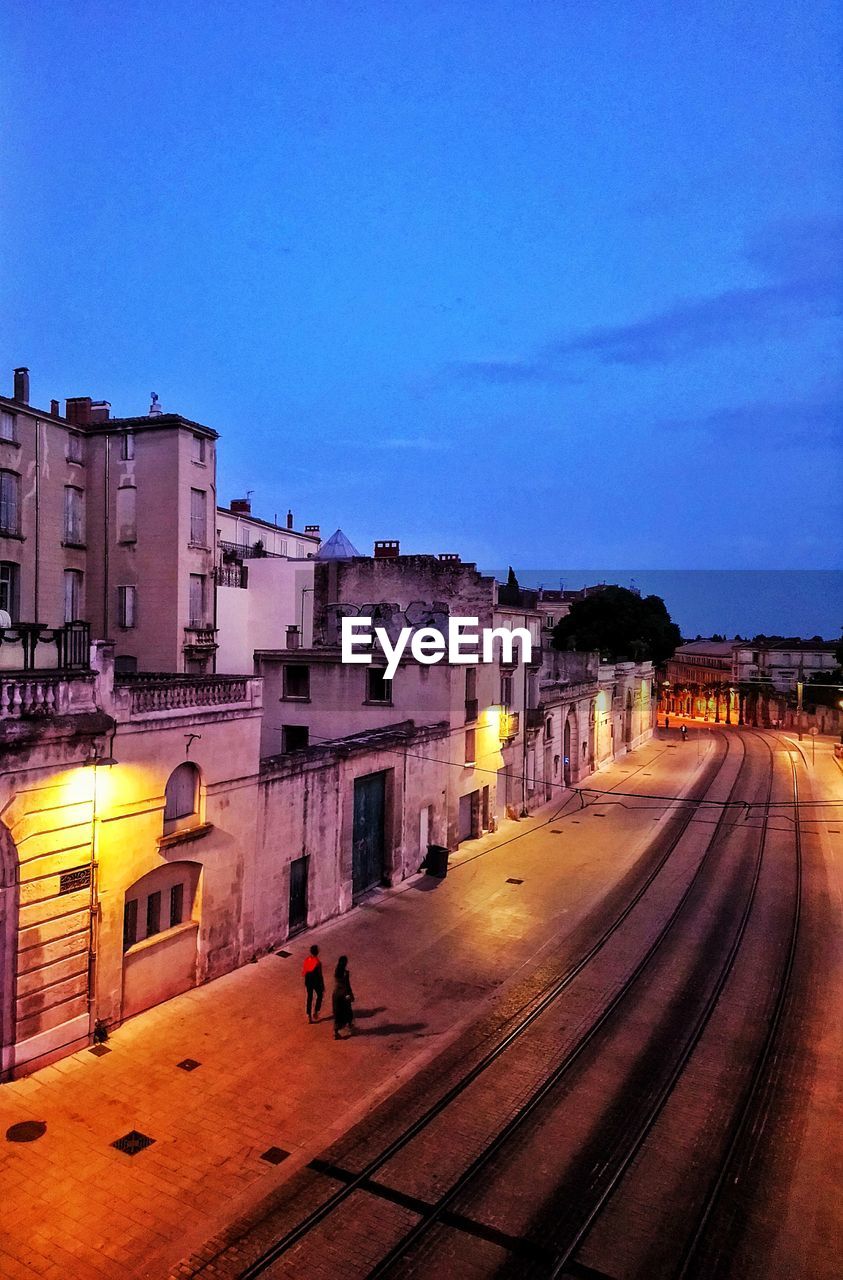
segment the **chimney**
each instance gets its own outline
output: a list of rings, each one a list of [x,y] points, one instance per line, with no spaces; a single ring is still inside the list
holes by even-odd
[[[293,529],[293,515],[292,511],[288,509],[286,520],[286,527],[289,531]]]
[[[400,553],[400,548],[399,541],[395,540],[379,540],[374,543],[374,557],[376,560],[383,559],[389,559],[398,557]]]
[[[105,421],[109,419],[111,406],[110,402],[104,401],[92,402],[90,421],[93,423]]]
[[[454,563],[460,563],[460,558],[459,554],[453,553],[439,553],[438,558],[439,562]]]
[[[91,420],[91,414],[92,402],[90,397],[75,397],[66,399],[66,406],[65,417],[72,425],[83,426],[90,424]]]
[[[29,370],[25,367],[19,367],[14,370],[14,400],[22,404],[28,405],[30,396],[30,387]]]
[[[59,401],[55,399],[51,399],[50,406],[50,412],[53,417],[60,417],[60,406]]]
[[[307,524],[304,528],[304,532],[316,538],[320,538],[321,536],[320,524]]]
[[[230,506],[231,512],[236,514],[247,515],[251,514],[251,503],[249,498],[243,498],[241,499],[232,499]]]

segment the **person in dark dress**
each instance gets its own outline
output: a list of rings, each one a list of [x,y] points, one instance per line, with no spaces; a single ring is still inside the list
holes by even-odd
[[[335,981],[332,996],[332,1006],[334,1021],[334,1039],[340,1039],[340,1032],[347,1027],[350,1036],[352,1028],[354,995],[351,986],[347,955],[339,956],[334,976]]]
[[[322,964],[319,958],[319,947],[315,944],[310,947],[310,952],[303,965],[302,971],[307,997],[306,1011],[309,1023],[318,1020],[324,996],[325,986]]]

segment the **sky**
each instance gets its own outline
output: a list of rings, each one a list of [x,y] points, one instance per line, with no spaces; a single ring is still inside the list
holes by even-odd
[[[146,413],[153,389],[165,407],[220,431],[219,496],[224,503],[251,490],[256,514],[343,528],[362,551],[376,538],[400,538],[403,551],[456,551],[482,565],[631,565],[646,568],[828,569],[841,566],[841,323],[843,219],[841,5],[800,0],[731,2],[381,0],[164,1],[51,0],[46,6],[7,0],[0,17],[3,158],[0,380],[8,394],[14,365],[31,367],[34,403],[83,394],[112,401],[115,415]]]

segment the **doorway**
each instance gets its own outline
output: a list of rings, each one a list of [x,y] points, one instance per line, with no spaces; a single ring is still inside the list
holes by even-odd
[[[385,829],[385,793],[386,773],[382,772],[355,779],[352,846],[352,893],[355,898],[382,883],[384,871]]]
[[[309,859],[306,855],[290,862],[288,934],[291,935],[306,928],[308,911],[308,869]]]
[[[563,736],[563,781],[566,786],[570,786],[572,778],[571,757],[571,728],[570,717],[566,717]]]

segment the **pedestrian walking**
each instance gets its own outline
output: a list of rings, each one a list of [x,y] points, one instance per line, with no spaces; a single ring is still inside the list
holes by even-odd
[[[683,724],[680,728],[681,737],[683,742],[687,739],[687,734],[688,732],[687,727]]]
[[[308,1020],[311,1023],[318,1020],[324,997],[325,986],[321,960],[319,958],[319,946],[314,944],[310,948],[310,952],[303,964],[302,970],[307,998],[306,1008]]]
[[[669,729],[669,717],[666,713],[665,718],[665,730]]]
[[[334,1039],[340,1039],[340,1031],[347,1027],[350,1035],[352,1030],[354,995],[351,986],[347,955],[343,955],[339,957],[334,976],[335,982],[332,997],[332,1006],[334,1021]]]

